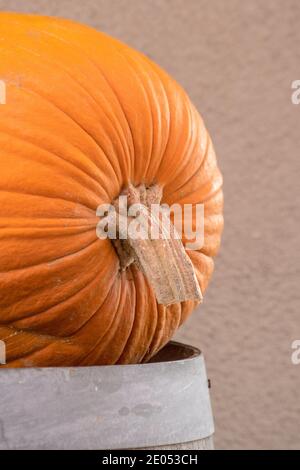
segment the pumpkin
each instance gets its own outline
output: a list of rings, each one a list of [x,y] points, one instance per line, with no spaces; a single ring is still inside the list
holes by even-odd
[[[218,251],[223,224],[223,208],[222,179],[211,140],[202,119],[185,92],[170,76],[148,58],[117,40],[86,26],[63,19],[13,13],[0,13],[0,80],[5,83],[6,104],[0,104],[0,338],[6,345],[7,363],[1,367],[64,366],[137,363],[149,360],[170,338],[200,302],[213,270],[213,258]],[[162,205],[204,204],[204,245],[197,250],[186,250],[186,239],[127,241],[98,238],[96,229],[99,219],[97,208],[103,204],[115,204],[120,194],[128,199],[129,206],[136,202],[143,202],[148,211],[151,200]]]

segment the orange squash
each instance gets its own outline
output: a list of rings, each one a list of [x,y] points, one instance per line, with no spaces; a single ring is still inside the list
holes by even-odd
[[[141,265],[134,256],[129,263],[122,264],[122,255],[115,242],[97,238],[96,227],[99,221],[96,211],[99,205],[115,201],[121,193],[142,198],[141,191],[156,189],[161,202],[169,204],[204,204],[204,245],[198,251],[183,250],[192,280],[192,270],[203,294],[213,270],[213,257],[218,251],[223,223],[222,177],[217,165],[213,146],[202,119],[184,91],[170,76],[145,56],[116,40],[91,28],[64,19],[9,13],[0,13],[0,79],[6,84],[6,104],[0,104],[0,338],[6,344],[7,364],[1,367],[93,365],[98,364],[133,363],[146,361],[166,343],[199,302],[200,296],[179,298],[164,304],[157,301],[156,294],[159,285],[153,286],[147,270],[147,258]],[[154,270],[164,252],[148,268]]]

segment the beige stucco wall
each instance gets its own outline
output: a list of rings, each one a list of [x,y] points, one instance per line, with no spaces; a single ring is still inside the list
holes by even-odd
[[[300,337],[299,280],[299,253],[296,243],[299,238],[299,214],[295,199],[299,194],[300,125],[300,107],[291,104],[291,82],[300,78],[300,2],[296,0],[163,0],[95,0],[20,1],[0,0],[0,9],[29,11],[65,16],[88,23],[117,37],[147,54],[170,72],[187,90],[203,115],[211,132],[225,179],[225,209],[226,225],[221,253],[217,260],[215,274],[202,306],[179,333],[177,337],[198,346],[205,352],[209,375],[212,381],[212,393],[216,424],[216,447],[221,448],[281,448],[300,449],[300,366],[291,365],[291,341]]]

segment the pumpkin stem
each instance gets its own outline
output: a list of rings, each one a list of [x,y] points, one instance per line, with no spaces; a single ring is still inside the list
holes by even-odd
[[[157,184],[147,188],[143,185],[136,187],[130,184],[114,204],[117,215],[117,230],[119,238],[112,241],[120,259],[120,267],[122,271],[134,262],[145,275],[153,289],[158,303],[167,305],[188,300],[202,301],[202,293],[196,277],[193,265],[185,250],[180,238],[169,218],[158,208],[162,197],[162,190]],[[132,216],[132,209],[138,209],[138,217]]]

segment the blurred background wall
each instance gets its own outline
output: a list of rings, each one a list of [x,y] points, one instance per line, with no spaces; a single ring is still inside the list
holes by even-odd
[[[299,252],[296,243],[299,238],[299,217],[296,204],[299,199],[300,107],[291,103],[291,82],[300,78],[300,2],[296,0],[183,0],[34,0],[20,1],[0,0],[0,10],[15,10],[63,16],[84,22],[115,36],[143,52],[161,65],[183,85],[202,114],[211,133],[224,175],[225,207],[225,228],[221,252],[216,261],[216,270],[203,304],[177,335],[178,339],[194,344],[204,351],[212,384],[212,395],[216,426],[215,447],[227,449],[258,448],[279,448],[300,449],[300,367],[291,363],[291,341],[300,338]]]

